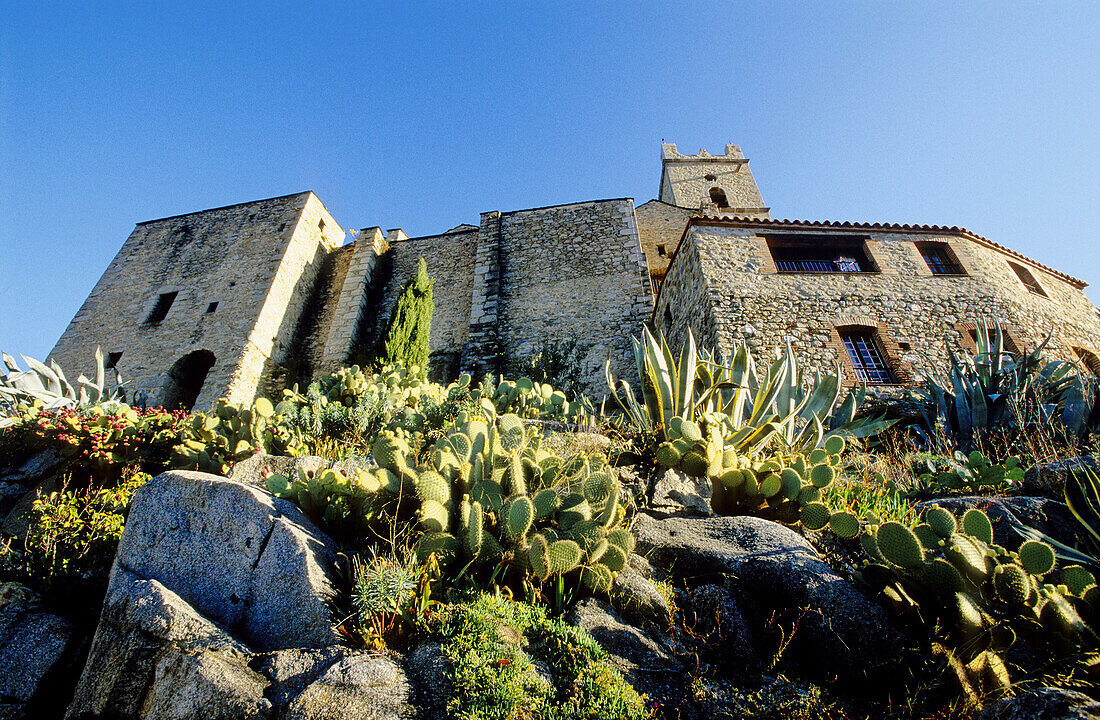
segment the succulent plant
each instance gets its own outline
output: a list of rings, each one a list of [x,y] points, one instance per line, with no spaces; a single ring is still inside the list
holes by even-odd
[[[1092,574],[1078,565],[1061,569],[1062,584],[1055,586],[1045,579],[1055,571],[1056,559],[1052,546],[1037,540],[1026,540],[1014,553],[992,543],[992,525],[983,510],[969,509],[960,520],[939,505],[927,509],[923,523],[912,528],[896,521],[869,525],[860,537],[869,561],[856,574],[856,579],[898,611],[919,614],[962,690],[972,701],[1011,689],[1009,673],[997,651],[1006,648],[1019,634],[1027,634],[1036,645],[1048,647],[1055,654],[1074,648],[1096,649],[1097,638],[1087,623],[1097,617],[1100,599]]]
[[[385,438],[384,447],[376,446],[376,459],[395,475],[415,473],[413,484],[420,506],[418,521],[421,534],[415,546],[422,559],[434,553],[441,564],[489,566],[543,581],[574,573],[581,584],[594,592],[605,592],[633,549],[634,538],[622,524],[624,516],[619,485],[602,457],[557,458],[541,449],[541,436],[514,414],[497,415],[483,404],[483,416],[462,417],[453,430],[434,444],[427,463],[413,471],[396,438]]]
[[[174,462],[176,467],[197,469],[225,476],[233,463],[254,454],[271,443],[271,420],[274,414],[274,408],[269,400],[259,397],[250,405],[230,403],[224,399],[219,400],[211,413],[195,413],[185,426],[178,445],[173,450]]]

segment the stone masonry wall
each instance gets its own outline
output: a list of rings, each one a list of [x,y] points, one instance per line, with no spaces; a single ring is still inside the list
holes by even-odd
[[[1019,345],[1033,349],[1053,327],[1054,337],[1046,352],[1051,358],[1076,360],[1069,346],[1073,344],[1091,350],[1100,344],[1100,319],[1082,291],[1066,280],[962,233],[873,230],[813,231],[813,235],[858,235],[866,238],[865,247],[881,273],[777,273],[763,235],[795,237],[806,232],[790,228],[752,229],[718,221],[693,225],[666,278],[653,319],[678,343],[686,325],[705,335],[709,330],[696,319],[709,307],[713,308],[716,344],[727,355],[737,341],[746,341],[758,363],[771,361],[777,349],[788,340],[810,370],[826,370],[838,361],[853,382],[851,369],[836,328],[852,326],[875,330],[898,379],[905,382],[946,362],[945,339],[966,346],[965,325],[980,317],[1001,319]],[[931,275],[914,242],[939,241],[949,246],[967,274],[959,276]],[[1027,265],[1051,297],[1034,296],[1017,278],[1006,261]]]
[[[637,207],[635,212],[637,220],[639,238],[650,272],[651,282],[656,291],[683,233],[688,219],[694,211],[665,203],[659,200],[653,200]]]
[[[501,357],[523,358],[536,350],[544,339],[575,339],[590,346],[584,361],[583,381],[589,392],[603,394],[603,362],[610,356],[615,373],[621,373],[633,363],[630,337],[639,333],[650,312],[652,297],[649,273],[639,241],[632,199],[580,203],[500,214],[497,218],[484,217],[480,235],[492,234],[494,222],[499,222],[498,270],[499,292],[476,292],[484,307],[474,309],[474,323],[496,314],[496,339]],[[468,367],[485,357],[483,349],[474,346],[463,361]],[[493,254],[481,246],[478,251],[488,259]],[[492,279],[492,269],[478,277]],[[479,247],[489,239],[479,237]]]
[[[699,252],[694,234],[689,233],[675,251],[675,255],[661,286],[653,313],[652,326],[664,335],[665,339],[677,353],[686,340],[688,329],[692,333],[699,347],[715,348],[722,347],[714,314],[714,307],[718,296],[712,297],[708,287],[708,281],[702,270]]]
[[[464,230],[440,235],[402,239],[392,242],[380,259],[375,291],[369,303],[367,322],[363,326],[363,346],[373,343],[385,329],[402,287],[416,272],[419,258],[424,258],[433,286],[434,309],[429,344],[432,355],[433,374],[442,380],[450,381],[457,377],[458,362],[469,331],[471,294],[477,238],[477,230]]]
[[[118,365],[131,395],[143,390],[153,403],[158,402],[172,365],[191,351],[210,350],[216,358],[195,407],[203,408],[228,391],[235,378],[243,391],[237,364],[263,310],[273,320],[276,309],[268,303],[273,281],[312,193],[297,194],[142,223],[136,226],[50,354],[69,374],[91,373],[91,357],[98,344],[105,353],[122,352]],[[178,292],[166,318],[154,325],[146,322],[161,293]],[[212,302],[219,303],[213,312],[206,312]]]
[[[701,149],[700,155],[684,155],[678,152],[675,144],[665,143],[662,147],[662,179],[659,199],[667,203],[696,210],[704,203],[710,203],[710,188],[719,187],[724,191],[730,210],[761,211],[766,210],[763,200],[748,163],[738,146],[727,145],[724,155],[714,156]],[[715,180],[708,180],[707,175],[713,175]]]

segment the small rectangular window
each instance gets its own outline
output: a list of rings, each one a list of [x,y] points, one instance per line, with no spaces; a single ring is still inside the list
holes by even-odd
[[[156,324],[165,319],[178,293],[177,291],[160,294],[152,311],[146,321],[149,324]]]
[[[871,331],[843,331],[839,333],[858,380],[869,383],[894,383],[894,377],[885,359],[877,340]]]
[[[947,244],[938,242],[924,242],[916,244],[933,275],[966,275]]]
[[[664,257],[666,256],[666,246],[663,244],[657,244],[657,252],[659,256]]]
[[[768,247],[778,272],[843,272],[856,273],[877,272],[877,269],[865,250],[863,238],[824,236],[805,236],[791,237],[773,236],[767,238]]]
[[[209,303],[207,308],[205,312],[206,314],[210,314],[214,313],[217,309],[219,305],[219,301],[214,301]]]
[[[1033,275],[1028,269],[1015,263],[1010,262],[1008,263],[1022,283],[1027,287],[1030,292],[1045,297],[1049,297]]]
[[[105,364],[105,369],[115,369],[119,360],[121,359],[123,352],[120,351],[116,352],[109,352]]]

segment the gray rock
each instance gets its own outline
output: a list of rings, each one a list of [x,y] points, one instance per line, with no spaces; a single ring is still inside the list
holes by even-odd
[[[710,502],[712,491],[709,480],[691,477],[673,468],[668,468],[656,478],[649,510],[662,516],[679,515],[689,515],[708,516],[713,515]]]
[[[298,695],[323,672],[340,659],[344,650],[336,646],[316,649],[292,648],[267,653],[254,657],[249,666],[271,681],[271,685],[266,692],[266,696],[277,706],[285,705]]]
[[[1083,529],[1064,503],[1044,497],[1027,497],[993,498],[981,496],[962,496],[923,501],[914,506],[921,513],[933,505],[937,504],[949,510],[959,518],[968,509],[977,507],[985,511],[990,517],[994,532],[994,542],[1009,549],[1015,549],[1025,539],[1011,527],[1007,519],[1013,518],[1026,525],[1042,532],[1063,543],[1076,546],[1084,537]]]
[[[631,565],[627,565],[615,578],[610,593],[611,605],[628,621],[638,625],[650,627],[655,630],[665,632],[673,625],[673,610],[668,601],[652,582]]]
[[[450,681],[450,663],[443,654],[441,643],[435,640],[429,640],[419,644],[406,658],[405,664],[416,691],[417,704],[422,708],[422,715],[429,718],[445,716],[447,702],[453,691]]]
[[[6,517],[11,510],[21,497],[27,493],[27,487],[17,483],[0,481],[0,517]]]
[[[1042,687],[1020,694],[1015,697],[1002,699],[978,713],[974,720],[1088,720],[1100,717],[1100,703],[1080,692],[1051,687]]]
[[[595,598],[586,598],[575,605],[567,618],[567,622],[588,632],[608,654],[611,662],[623,673],[624,677],[635,689],[661,704],[675,705],[684,696],[687,677],[682,666],[669,651],[648,634],[624,621],[608,604]]]
[[[36,485],[48,476],[55,474],[64,463],[66,459],[53,449],[40,452],[27,459],[16,469],[6,472],[0,472],[0,477],[4,482],[20,484],[26,486]]]
[[[231,630],[255,648],[264,651],[294,647],[322,647],[336,644],[328,606],[334,594],[332,583],[333,553],[325,544],[330,542],[295,506],[250,486],[200,472],[179,471],[163,473],[145,484],[136,492],[111,574],[120,568],[141,578],[155,580],[193,606],[198,612]]]
[[[409,704],[410,686],[403,672],[391,659],[366,653],[348,653],[327,669],[289,704],[283,717],[287,720],[392,720],[414,717],[414,710]]]
[[[689,593],[690,603],[690,621],[693,636],[701,639],[704,644],[703,650],[711,655],[708,659],[719,674],[727,676],[733,675],[742,676],[759,670],[761,665],[756,653],[752,631],[736,598],[724,586],[709,584],[694,589]]]
[[[155,580],[147,580],[115,567],[88,658],[65,718],[72,720],[150,718],[181,720],[188,718],[266,718],[272,715],[272,704],[262,695],[268,681],[249,667],[251,651],[217,625],[201,615],[176,594]]]
[[[746,686],[736,685],[720,679],[701,679],[696,686],[695,695],[702,718],[753,718],[757,720],[787,720],[791,718],[807,718],[846,717],[846,714],[832,712],[822,699],[820,689],[814,686],[789,680],[783,677],[761,676]]]
[[[1032,494],[1037,494],[1061,500],[1066,481],[1071,474],[1080,474],[1087,469],[1100,475],[1100,458],[1089,456],[1082,456],[1044,464],[1038,464],[1026,470],[1022,486],[1023,493]]]
[[[67,620],[40,610],[36,596],[29,589],[17,583],[0,584],[0,717],[9,718],[34,717],[51,709],[63,709],[63,699],[59,708],[57,688],[49,687],[48,678],[70,663],[75,644],[73,627]]]
[[[26,491],[12,504],[10,509],[0,524],[0,533],[15,538],[25,538],[34,518],[33,504],[37,497],[60,491],[61,485],[58,477],[49,477],[36,485],[33,489]]]
[[[891,622],[883,608],[866,597],[826,565],[803,537],[782,525],[755,517],[670,518],[659,520],[640,513],[633,527],[638,538],[638,552],[647,556],[656,568],[671,571],[695,584],[716,583],[728,586],[746,615],[759,642],[765,627],[777,620],[797,629],[784,650],[783,660],[797,670],[819,681],[832,680],[855,683],[894,675],[910,643]]]

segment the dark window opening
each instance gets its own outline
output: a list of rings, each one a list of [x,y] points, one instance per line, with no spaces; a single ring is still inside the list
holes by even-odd
[[[965,272],[946,243],[929,242],[916,244],[933,275],[965,275]]]
[[[109,352],[104,367],[107,369],[115,369],[119,360],[120,360],[123,354],[122,350],[117,352]]]
[[[673,320],[671,311],[670,306],[666,305],[664,312],[664,319],[666,327],[667,328],[671,326]]]
[[[219,305],[219,301],[214,301],[209,304],[206,310],[206,314],[210,314],[214,313],[217,309]]]
[[[325,226],[325,223],[323,219],[318,220],[318,228],[319,230],[323,230]]]
[[[1002,343],[1004,352],[1018,356],[1022,354],[1018,345],[1005,329],[1002,326],[1001,331]],[[996,332],[996,328],[989,328],[985,331],[987,334],[988,345],[992,348]],[[969,329],[968,332],[975,348],[977,347],[979,329]]]
[[[709,192],[711,200],[718,208],[725,209],[730,207],[725,192],[720,188],[716,187],[712,187]]]
[[[657,252],[659,256],[664,257],[667,255],[666,248],[665,244],[657,244]]]
[[[1028,269],[1015,263],[1010,262],[1008,263],[1022,283],[1027,287],[1030,292],[1045,297],[1049,297],[1043,288]]]
[[[285,228],[287,224],[288,223],[285,222],[281,223],[278,229],[278,232],[282,232]]]
[[[767,238],[767,243],[778,272],[849,272],[854,273],[877,272],[876,268],[865,250],[862,238],[818,236],[814,237],[802,236],[797,238],[773,237]]]
[[[1074,347],[1073,350],[1079,359],[1081,366],[1087,371],[1094,376],[1100,377],[1100,358],[1095,354],[1082,348]]]
[[[708,173],[704,175],[704,180],[712,182],[717,180],[717,179],[716,175]]]
[[[873,332],[862,330],[839,331],[839,333],[858,380],[869,383],[894,383],[894,377],[886,361],[883,353]]]
[[[200,350],[187,354],[173,365],[163,388],[162,407],[171,410],[179,409],[190,411],[194,406],[209,372],[215,361],[215,357],[211,351]]]
[[[156,324],[165,319],[178,293],[177,291],[160,294],[154,307],[146,321],[149,324]]]

